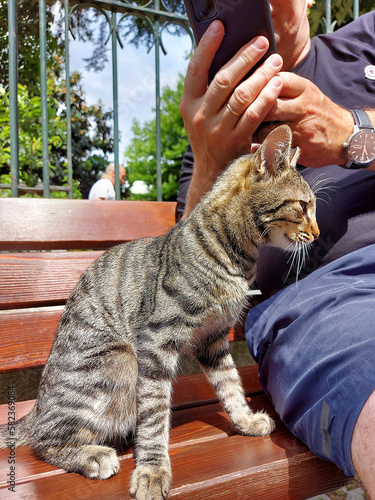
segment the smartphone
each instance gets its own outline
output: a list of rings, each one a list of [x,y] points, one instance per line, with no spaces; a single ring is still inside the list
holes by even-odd
[[[211,81],[219,69],[236,54],[237,51],[256,36],[263,35],[269,40],[269,48],[266,54],[262,58],[249,72],[246,78],[270,55],[276,52],[276,46],[269,3],[268,0],[184,0],[185,5],[197,45],[210,23],[217,19],[223,22],[225,29],[225,35],[211,66],[209,73],[209,80]]]

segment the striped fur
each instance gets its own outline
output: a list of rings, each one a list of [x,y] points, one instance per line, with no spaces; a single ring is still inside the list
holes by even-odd
[[[275,425],[266,413],[252,413],[244,397],[241,382],[228,348],[227,330],[239,319],[254,278],[259,246],[265,243],[277,244],[284,248],[309,244],[319,235],[315,219],[315,196],[294,167],[297,157],[291,150],[291,131],[283,125],[270,135],[257,153],[240,158],[231,165],[185,221],[179,223],[165,236],[139,240],[110,249],[84,273],[68,301],[60,322],[49,358],[43,373],[36,404],[31,413],[17,423],[17,444],[30,444],[41,459],[66,470],[79,472],[88,477],[104,479],[116,474],[120,467],[116,452],[131,436],[135,438],[136,467],[130,485],[131,495],[138,499],[164,499],[168,494],[172,478],[168,450],[172,380],[176,376],[180,352],[187,350],[196,356],[216,391],[237,431],[245,435],[258,436],[271,433]],[[6,446],[6,431],[0,430],[0,445]]]

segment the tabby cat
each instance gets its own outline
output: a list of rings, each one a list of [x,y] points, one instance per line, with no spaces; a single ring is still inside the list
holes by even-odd
[[[117,473],[121,467],[115,450],[134,432],[136,465],[130,484],[130,494],[137,499],[163,499],[167,497],[172,479],[168,450],[172,380],[177,374],[180,353],[187,350],[197,358],[225,408],[235,429],[243,435],[262,436],[274,431],[274,423],[265,412],[252,413],[245,399],[240,379],[228,349],[227,331],[239,319],[255,274],[256,261],[260,245],[268,243],[292,250],[310,244],[320,234],[315,219],[315,195],[295,167],[299,151],[291,149],[291,130],[283,125],[271,133],[256,153],[239,158],[225,171],[187,219],[177,224],[164,236],[142,239],[114,247],[102,255],[82,276],[67,303],[59,324],[51,352],[43,373],[36,403],[32,411],[16,423],[17,445],[30,444],[40,458],[56,466],[94,478],[106,479]],[[7,431],[4,425],[0,430],[0,446],[7,445]]]

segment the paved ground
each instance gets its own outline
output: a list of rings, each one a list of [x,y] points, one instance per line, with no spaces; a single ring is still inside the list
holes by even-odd
[[[340,490],[340,492],[336,498],[341,500],[365,500],[366,498],[362,489],[358,487],[354,489],[348,489],[345,487]],[[321,494],[323,495],[318,495],[307,500],[332,500],[332,497],[331,497],[326,494]]]

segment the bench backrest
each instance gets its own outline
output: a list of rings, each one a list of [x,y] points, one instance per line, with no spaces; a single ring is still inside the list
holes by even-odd
[[[63,306],[83,271],[105,250],[114,245],[138,238],[165,234],[175,223],[176,203],[168,202],[63,200],[56,199],[2,198],[0,205],[0,372],[43,366],[48,356]]]
[[[160,235],[165,233],[175,224],[176,202],[110,201],[67,200],[55,199],[0,198],[0,251],[6,250],[11,251],[71,249],[107,249],[113,245],[143,237]]]

